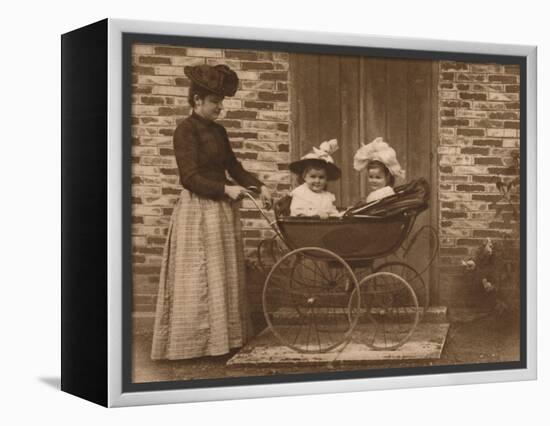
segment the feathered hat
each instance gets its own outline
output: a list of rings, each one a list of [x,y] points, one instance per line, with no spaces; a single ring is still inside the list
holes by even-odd
[[[384,164],[395,178],[400,178],[405,179],[405,170],[402,169],[397,159],[396,152],[388,143],[384,141],[382,137],[379,137],[367,144],[363,144],[357,151],[354,156],[354,169],[358,171],[364,170],[367,166],[369,162],[375,161],[379,161]]]
[[[202,64],[204,65],[188,66],[184,66],[184,73],[191,81],[199,86],[212,92],[220,96],[233,96],[236,92],[239,80],[237,74],[226,65],[220,65],[212,66]]]
[[[327,170],[327,180],[335,180],[341,177],[341,170],[335,165],[331,154],[338,150],[338,142],[335,138],[320,144],[319,148],[315,147],[312,147],[312,151],[303,156],[301,159],[290,163],[289,168],[292,172],[300,176],[301,176],[306,167],[311,164],[311,165],[324,168]]]

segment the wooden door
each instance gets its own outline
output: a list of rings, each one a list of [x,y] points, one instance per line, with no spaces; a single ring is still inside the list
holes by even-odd
[[[342,170],[342,177],[339,181],[331,183],[329,189],[337,195],[337,205],[346,206],[366,197],[367,189],[364,172],[360,174],[353,169],[353,155],[362,142],[368,143],[380,135],[396,150],[400,164],[406,171],[406,181],[423,176],[430,182],[432,190],[431,203],[432,208],[419,216],[415,229],[429,223],[437,229],[436,214],[437,188],[434,150],[437,146],[437,64],[432,61],[418,60],[370,58],[365,57],[304,54],[291,54],[290,69],[291,81],[292,123],[291,153],[293,160],[299,158],[321,142],[333,138],[338,138],[340,149],[334,155],[335,162]],[[429,238],[422,238],[414,252],[410,254],[410,263],[419,269],[433,248]],[[435,284],[428,274],[425,278],[430,282],[432,301],[434,297]]]

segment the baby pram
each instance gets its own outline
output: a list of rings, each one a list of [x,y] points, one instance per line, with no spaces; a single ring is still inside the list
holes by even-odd
[[[428,208],[429,185],[423,178],[395,188],[395,195],[367,204],[358,204],[348,209],[341,218],[290,217],[289,213],[290,197],[284,197],[275,204],[275,221],[271,220],[253,198],[249,196],[275,232],[279,253],[265,280],[262,299],[265,318],[270,329],[281,343],[299,352],[326,352],[337,348],[349,340],[360,323],[360,341],[374,350],[395,350],[407,341],[417,325],[424,306],[419,307],[418,291],[408,282],[411,278],[418,282],[420,274],[404,262],[393,262],[374,268],[374,260],[386,257],[400,248],[413,227],[417,216]],[[428,289],[420,289],[427,293],[421,296],[427,300]]]

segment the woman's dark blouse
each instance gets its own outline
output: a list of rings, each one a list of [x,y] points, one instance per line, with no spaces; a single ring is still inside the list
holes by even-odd
[[[226,184],[230,184],[226,177],[225,171],[229,172],[230,176],[240,185],[244,187],[254,186],[261,187],[262,183],[242,167],[231,148],[225,128],[217,123],[207,120],[193,113],[177,126],[174,135],[174,151],[179,170],[180,180],[183,187],[196,194],[212,199],[220,199],[225,196],[224,188]]]

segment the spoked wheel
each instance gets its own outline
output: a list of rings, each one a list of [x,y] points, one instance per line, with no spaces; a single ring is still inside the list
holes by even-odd
[[[401,277],[411,286],[415,293],[420,308],[420,317],[426,311],[429,305],[429,289],[421,274],[417,272],[414,268],[406,263],[397,261],[390,261],[375,267],[374,272],[389,272],[397,275]]]
[[[358,328],[361,332],[360,340],[374,350],[395,350],[404,344],[410,337],[419,322],[419,312],[418,303],[414,289],[401,277],[391,272],[377,272],[363,278],[359,284],[359,293],[354,292],[350,300],[350,319],[354,316],[354,310],[357,305],[356,299],[359,295],[361,300],[360,314],[358,320]]]
[[[360,301],[360,294],[357,279],[348,264],[339,256],[328,250],[320,248],[300,248],[286,254],[274,265],[266,279],[263,292],[263,303],[264,313],[268,326],[280,342],[293,350],[303,353],[322,353],[336,348],[348,341],[358,320]],[[358,296],[351,302],[350,297],[353,292]]]

